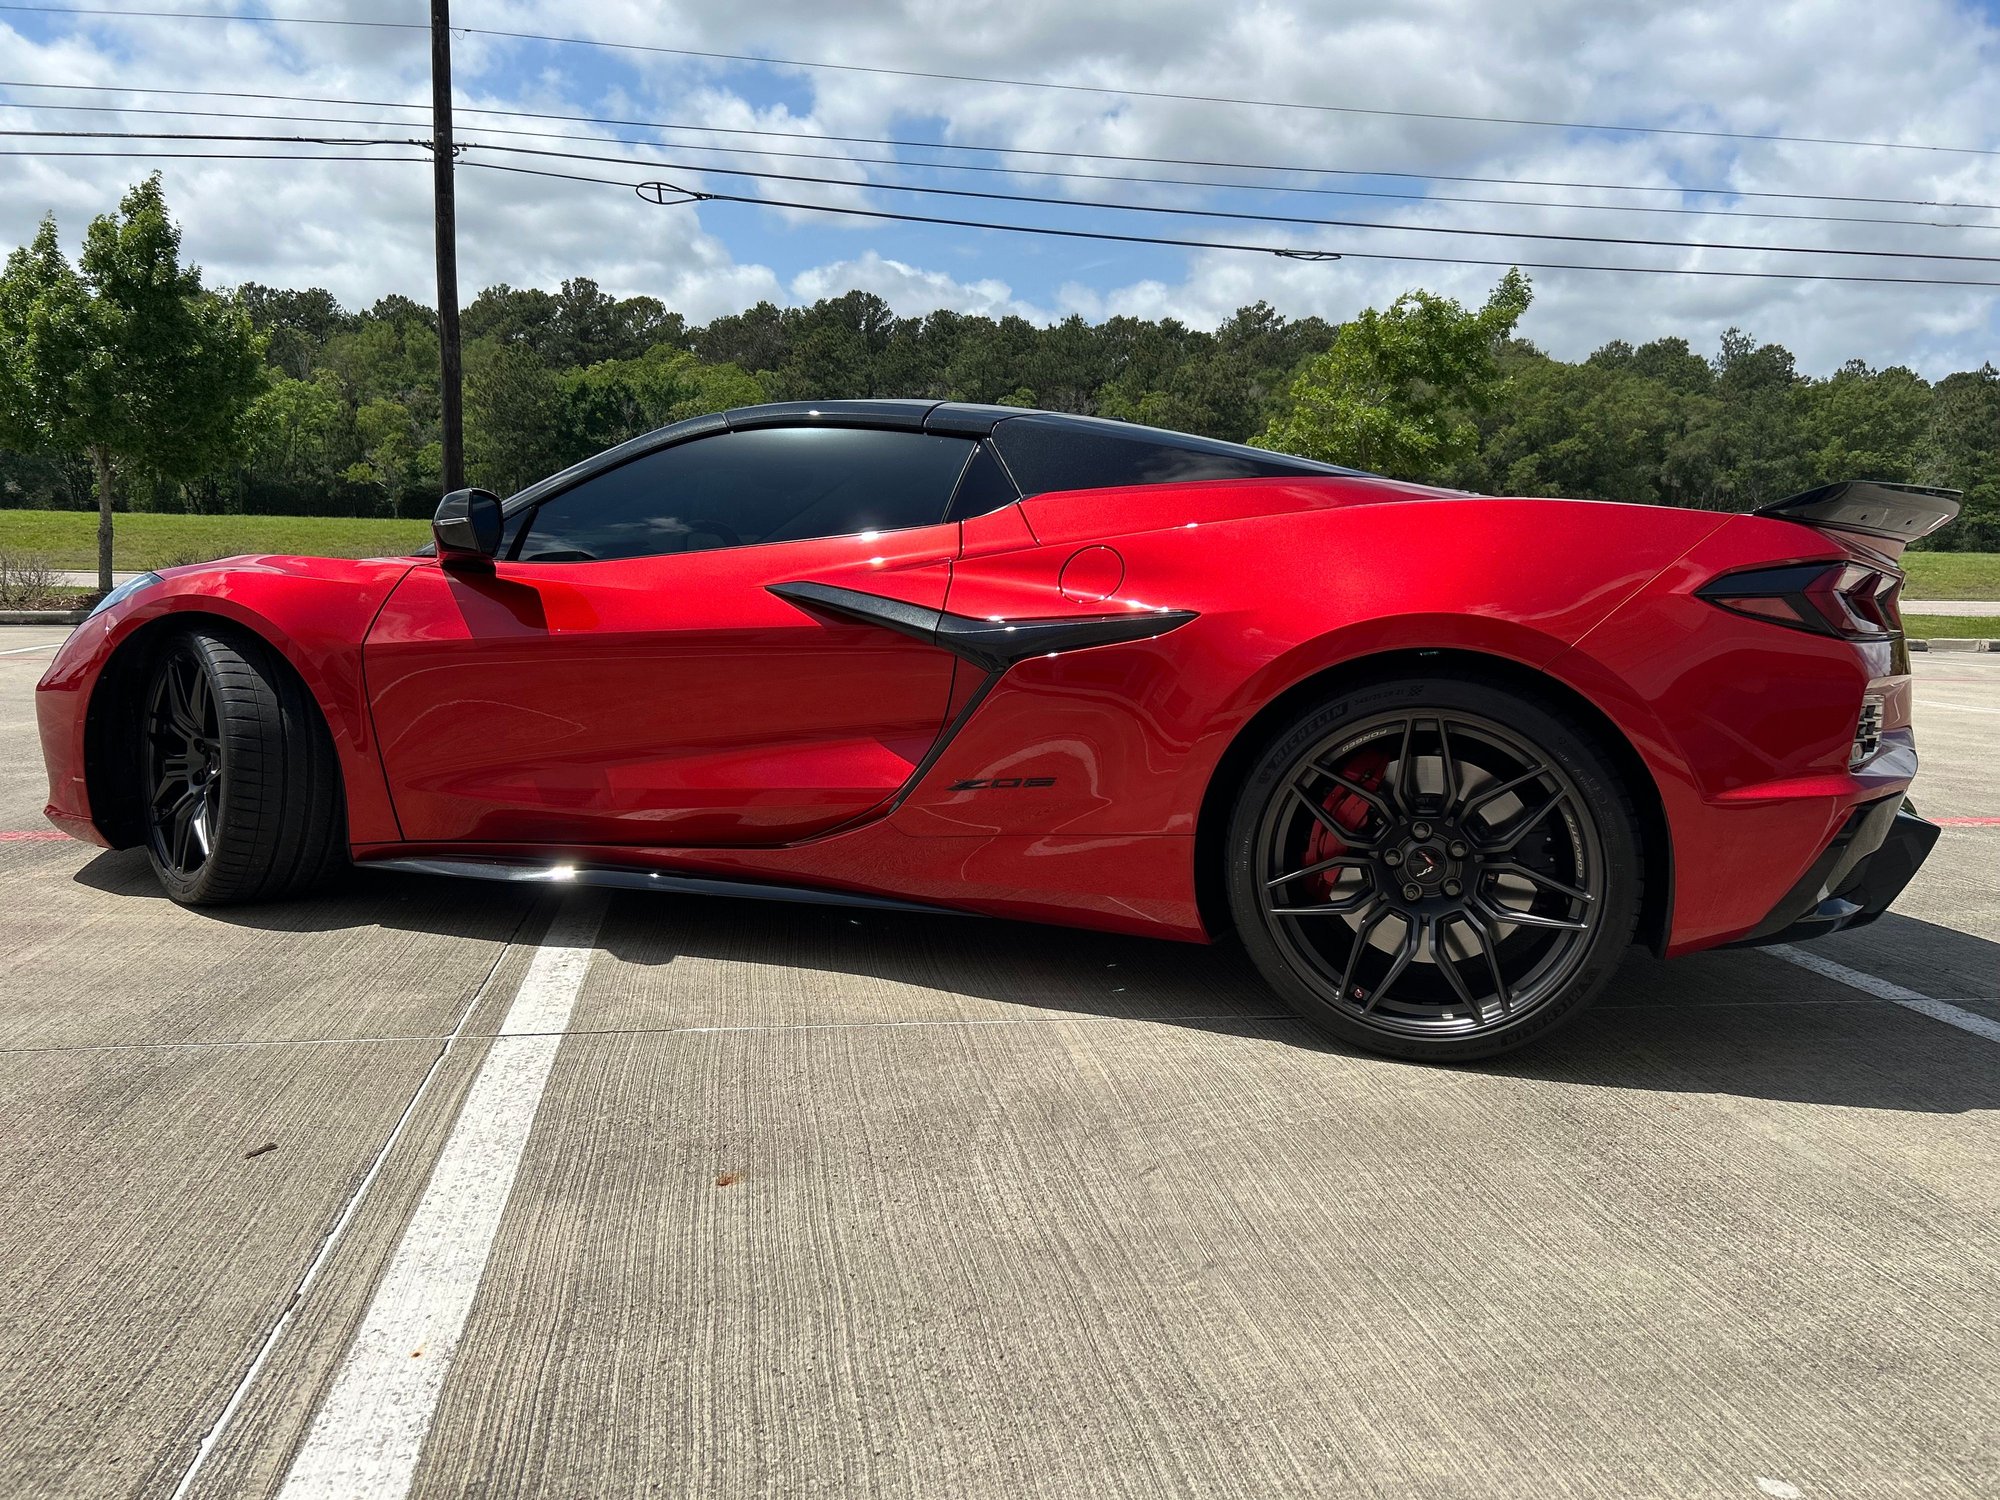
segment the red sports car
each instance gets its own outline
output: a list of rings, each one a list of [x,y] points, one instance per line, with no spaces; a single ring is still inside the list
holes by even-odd
[[[500,500],[480,490],[445,497],[433,555],[357,561],[268,556],[164,570],[117,588],[59,652],[37,695],[55,824],[111,848],[145,844],[166,891],[183,903],[256,902],[298,891],[346,861],[408,870],[987,914],[1202,942],[1233,931],[1281,997],[1338,1038],[1399,1056],[1452,1061],[1496,1054],[1550,1033],[1593,997],[1634,940],[1665,954],[1809,936],[1873,919],[1904,886],[1937,835],[1904,806],[1916,762],[1897,598],[1903,545],[1956,515],[1951,493],[1867,482],[1825,487],[1751,514],[1445,492],[1216,441],[1073,416],[919,400],[767,405],[676,423]]]

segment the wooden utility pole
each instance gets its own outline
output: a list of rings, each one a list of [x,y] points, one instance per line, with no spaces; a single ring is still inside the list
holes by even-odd
[[[463,443],[462,381],[455,241],[455,203],[448,0],[431,0],[433,107],[434,204],[441,380],[441,409],[442,483],[446,492],[465,486]]]

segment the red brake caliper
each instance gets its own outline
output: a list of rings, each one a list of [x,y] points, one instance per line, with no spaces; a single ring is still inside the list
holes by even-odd
[[[1366,799],[1345,788],[1336,788],[1321,804],[1339,826],[1351,833],[1360,832],[1375,809]],[[1346,779],[1374,793],[1381,787],[1389,762],[1388,754],[1378,751],[1369,751],[1356,756],[1342,773]],[[1352,847],[1323,822],[1315,819],[1306,850],[1304,864],[1308,866],[1344,853]],[[1346,872],[1337,866],[1313,877],[1321,899],[1330,900],[1335,885]]]

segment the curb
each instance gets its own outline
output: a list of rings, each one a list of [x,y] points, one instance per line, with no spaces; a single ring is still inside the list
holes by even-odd
[[[1985,638],[1936,638],[1932,639],[1910,639],[1905,642],[1911,651],[1965,652],[1993,653],[2000,652],[2000,640]]]
[[[82,623],[87,617],[87,611],[39,610],[0,610],[0,625],[74,625]]]

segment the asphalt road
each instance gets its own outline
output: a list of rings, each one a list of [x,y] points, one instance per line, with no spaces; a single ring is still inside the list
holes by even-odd
[[[1594,1012],[1541,1050],[1485,1067],[1440,1071],[1346,1054],[1287,1020],[1230,953],[991,923],[639,896],[530,897],[505,889],[378,874],[301,905],[197,914],[164,901],[140,858],[46,838],[30,694],[57,631],[0,630],[0,943],[0,1495],[845,1496],[1943,1497],[2000,1495],[2000,656],[1919,658],[1920,806],[1954,822],[1897,914],[1803,950],[1632,961]]]

